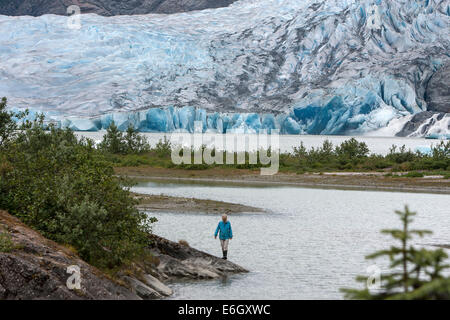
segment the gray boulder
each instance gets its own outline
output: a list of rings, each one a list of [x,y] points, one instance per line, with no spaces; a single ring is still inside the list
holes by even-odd
[[[450,113],[450,63],[448,63],[442,67],[436,72],[432,76],[428,83],[425,95],[425,99],[428,105],[428,110],[437,112]]]
[[[142,276],[143,280],[144,283],[149,287],[156,291],[160,294],[164,296],[170,296],[173,294],[173,290],[171,289],[156,278],[149,274],[146,274]]]
[[[134,292],[140,297],[145,300],[155,299],[159,299],[162,298],[162,294],[161,296],[157,291],[152,288],[151,288],[144,283],[140,281],[135,278],[127,276],[126,275],[123,279],[131,286],[133,292]]]

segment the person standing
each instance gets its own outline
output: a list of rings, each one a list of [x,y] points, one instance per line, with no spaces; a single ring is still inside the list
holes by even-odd
[[[229,242],[233,237],[231,225],[232,224],[228,221],[227,214],[223,214],[222,217],[222,221],[220,221],[217,227],[214,236],[215,240],[216,239],[219,232],[220,232],[219,237],[223,254],[223,258],[221,259],[227,260],[228,246]]]

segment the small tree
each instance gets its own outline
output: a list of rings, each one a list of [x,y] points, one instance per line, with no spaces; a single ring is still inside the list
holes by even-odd
[[[126,134],[124,138],[125,146],[125,152],[129,154],[132,153],[141,153],[149,151],[150,147],[148,143],[146,138],[138,133],[138,132],[134,127],[130,125],[127,130]]]
[[[382,290],[378,292],[374,293],[369,292],[368,287],[362,290],[352,289],[342,289],[348,299],[437,299],[443,297],[450,298],[450,286],[445,287],[446,284],[450,284],[449,278],[445,278],[442,274],[449,266],[443,263],[448,256],[442,249],[434,250],[430,250],[422,249],[418,250],[409,244],[410,240],[417,236],[420,237],[431,233],[431,231],[425,230],[410,230],[410,225],[413,220],[412,218],[416,213],[410,211],[406,205],[405,210],[395,212],[399,217],[402,223],[402,229],[392,229],[382,230],[382,233],[389,235],[399,242],[400,246],[393,246],[388,249],[376,252],[366,257],[368,259],[374,259],[385,256],[389,258],[392,272],[386,275],[382,279]],[[363,282],[367,281],[367,277],[358,277],[356,281]],[[432,289],[437,287],[438,292]]]
[[[395,162],[396,163],[403,163],[409,161],[413,161],[417,156],[415,153],[410,150],[407,150],[405,145],[402,145],[399,149],[396,145],[392,145],[390,149],[389,150],[389,154],[385,157],[388,159]]]
[[[125,134],[120,131],[117,127],[114,122],[112,122],[103,138],[102,142],[99,145],[99,149],[106,152],[114,154],[135,154],[149,151],[150,147],[148,143],[146,138],[139,134],[137,130],[133,126],[129,126]]]
[[[440,143],[435,146],[433,146],[431,151],[433,159],[438,160],[444,160],[449,161],[450,159],[450,141],[444,142],[445,141],[441,141]]]
[[[171,155],[172,149],[172,145],[169,139],[165,136],[164,135],[164,140],[160,139],[156,145],[155,146],[154,150],[156,153],[158,157],[163,158],[170,157]]]
[[[310,152],[309,153],[309,157],[311,162],[327,163],[331,161],[335,155],[332,142],[330,140],[326,139],[323,143],[321,147],[316,148],[311,148]]]
[[[305,159],[308,155],[308,152],[302,140],[299,147],[293,147],[293,151],[292,155],[297,158],[301,159]]]
[[[17,126],[14,120],[13,121],[14,114],[11,112],[6,111],[7,101],[8,100],[4,97],[3,97],[0,102],[0,148],[4,146],[11,138],[14,132],[17,128]]]
[[[359,142],[354,138],[349,139],[343,142],[338,146],[336,148],[336,154],[341,157],[344,158],[351,160],[365,157],[370,153],[369,149],[366,143],[364,142]]]
[[[124,152],[126,148],[124,141],[123,134],[120,130],[119,132],[118,128],[113,121],[107,130],[107,132],[104,136],[102,141],[99,145],[99,149],[110,153],[117,154],[124,153]]]

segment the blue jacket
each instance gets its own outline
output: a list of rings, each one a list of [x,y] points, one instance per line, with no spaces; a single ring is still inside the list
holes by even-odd
[[[219,239],[224,240],[229,239],[233,237],[231,225],[231,224],[228,220],[225,224],[223,221],[220,221],[216,229],[215,233],[215,237],[217,237],[218,232],[220,231]]]

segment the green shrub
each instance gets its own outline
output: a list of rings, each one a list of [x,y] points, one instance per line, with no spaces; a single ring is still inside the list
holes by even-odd
[[[297,158],[302,159],[306,158],[308,156],[308,152],[302,140],[299,147],[294,147],[293,150],[293,157]]]
[[[438,145],[432,147],[431,150],[432,156],[434,160],[443,160],[448,162],[450,159],[450,141],[445,142],[441,141]]]
[[[119,154],[124,153],[126,148],[125,146],[123,134],[117,127],[113,121],[108,128],[106,133],[103,137],[103,141],[99,144],[98,148],[103,151],[113,154]]]
[[[0,230],[0,253],[8,253],[12,251],[14,249],[14,245],[9,234],[9,233]]]
[[[418,155],[409,150],[406,150],[406,146],[404,145],[399,148],[397,146],[393,145],[391,146],[389,154],[385,157],[389,160],[399,164],[406,162],[410,162],[415,160],[417,156]]]
[[[16,124],[15,123],[12,119],[13,115],[10,112],[6,111],[7,100],[4,96],[0,101],[0,147],[7,143],[7,142],[11,137],[13,133],[16,128]]]
[[[28,110],[22,112],[14,113],[6,110],[7,104],[7,100],[4,96],[0,101],[0,149],[12,140],[15,136],[16,131],[21,128],[25,128],[28,123],[29,122],[25,122],[22,126],[18,126],[14,120],[14,119],[18,120],[22,120],[28,114]]]
[[[111,219],[111,215],[106,208],[91,200],[86,196],[85,200],[73,204],[68,207],[66,212],[61,211],[57,212],[55,221],[59,224],[58,230],[61,230],[53,236],[58,242],[69,244],[76,248],[77,252],[88,261],[95,262],[96,265],[112,267],[112,266],[119,265],[124,261],[120,258],[129,257],[134,253],[140,252],[142,242],[136,236],[140,228],[136,228],[143,219],[137,214],[129,214],[123,217]],[[145,237],[141,239],[145,242]]]
[[[134,127],[130,126],[129,126],[124,137],[125,151],[126,154],[138,154],[146,152],[150,151],[150,147],[148,143],[146,138],[138,133],[138,132]]]
[[[337,155],[338,156],[345,159],[355,159],[360,158],[367,157],[369,153],[369,150],[366,143],[362,142],[358,142],[354,137],[350,139],[343,142],[338,146],[337,146],[335,151]]]
[[[137,154],[145,152],[148,152],[150,148],[146,138],[139,134],[138,131],[131,126],[129,126],[125,134],[118,130],[117,126],[112,122],[103,138],[102,142],[99,144],[98,149],[108,153],[115,154]]]
[[[104,154],[95,149],[93,141],[86,139],[78,140],[71,130],[52,129],[48,131],[43,130],[41,122],[36,122],[33,126],[21,132],[17,136],[1,153],[6,166],[0,173],[0,208],[5,209],[52,240],[73,246],[87,262],[100,267],[112,268],[140,254],[147,243],[147,237],[151,229],[151,220],[144,214],[135,209],[135,201],[129,192],[129,185],[127,181],[115,177],[111,163],[106,160]]]
[[[404,177],[415,178],[420,178],[424,177],[424,174],[422,172],[412,171],[410,172],[406,173],[408,174],[403,175]]]
[[[139,166],[142,165],[146,165],[150,164],[150,162],[148,158],[142,155],[138,155],[132,154],[131,155],[127,155],[122,158],[118,162],[120,166],[133,167]]]
[[[153,149],[151,150],[154,151],[159,158],[163,158],[170,157],[171,155],[172,149],[172,145],[170,141],[168,140],[166,136],[164,136],[164,140],[160,139]]]

